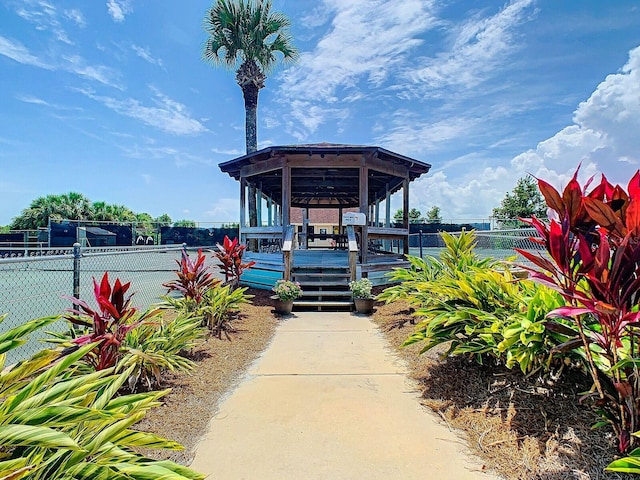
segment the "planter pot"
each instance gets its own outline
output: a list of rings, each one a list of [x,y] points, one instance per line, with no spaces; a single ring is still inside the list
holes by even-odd
[[[374,298],[354,298],[355,307],[357,312],[364,314],[369,314],[373,312]]]
[[[279,297],[271,296],[274,303],[274,309],[277,314],[286,315],[291,314],[293,306],[293,300],[281,300],[277,298]]]

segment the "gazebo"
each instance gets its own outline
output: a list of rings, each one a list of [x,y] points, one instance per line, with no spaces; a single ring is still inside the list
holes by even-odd
[[[240,221],[239,233],[242,242],[249,245],[244,258],[256,261],[256,266],[241,280],[246,284],[269,289],[278,278],[295,279],[303,278],[305,272],[319,284],[318,277],[326,280],[328,267],[343,269],[349,280],[366,276],[384,283],[383,273],[405,264],[404,255],[409,252],[409,182],[430,171],[430,164],[375,146],[363,146],[322,143],[305,145],[271,146],[220,164],[221,170],[240,182]],[[309,233],[305,223],[311,209],[332,209],[337,211],[337,225],[324,235],[332,240],[330,248],[314,248],[309,246]],[[399,227],[391,224],[391,195],[402,190],[403,221]],[[249,192],[256,193],[256,225],[247,225]],[[302,209],[303,225],[296,228],[291,223],[294,208]],[[384,205],[384,221],[381,221],[381,205]]]

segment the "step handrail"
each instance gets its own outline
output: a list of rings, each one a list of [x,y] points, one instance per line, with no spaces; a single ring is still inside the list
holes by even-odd
[[[293,258],[294,243],[295,233],[295,225],[289,225],[284,228],[282,248],[284,264],[284,274],[283,272],[284,280],[291,281],[291,269]]]
[[[346,230],[348,242],[348,254],[350,274],[350,280],[355,282],[356,278],[356,274],[357,256],[359,250],[357,242],[357,239],[353,225],[346,226]]]

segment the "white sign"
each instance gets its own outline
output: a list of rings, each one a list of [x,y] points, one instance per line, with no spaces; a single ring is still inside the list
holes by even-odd
[[[348,212],[343,214],[342,221],[343,225],[355,225],[364,226],[366,223],[366,218],[364,213]]]

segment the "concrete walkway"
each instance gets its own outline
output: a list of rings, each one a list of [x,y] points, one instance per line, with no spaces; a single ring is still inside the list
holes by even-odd
[[[481,463],[465,454],[464,443],[434,416],[419,405],[415,388],[407,381],[404,368],[398,359],[385,348],[384,340],[368,318],[348,313],[304,313],[293,314],[280,324],[271,345],[249,371],[249,375],[223,403],[198,447],[192,467],[213,479],[226,480],[264,480],[313,479],[332,480],[491,479],[498,478],[481,472]]]

